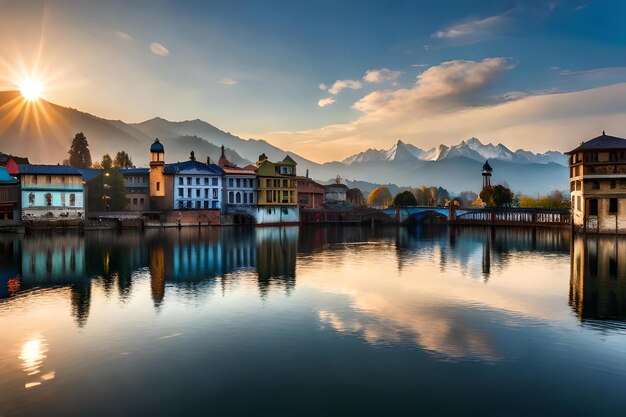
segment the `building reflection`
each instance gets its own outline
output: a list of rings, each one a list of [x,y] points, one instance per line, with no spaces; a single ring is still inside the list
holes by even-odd
[[[586,237],[577,236],[572,243],[571,270],[569,303],[581,322],[600,328],[626,328],[626,238],[622,236],[595,235]]]

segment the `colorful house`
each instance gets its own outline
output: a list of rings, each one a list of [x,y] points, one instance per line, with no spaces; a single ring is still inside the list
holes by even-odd
[[[257,198],[256,217],[257,224],[263,225],[272,224],[281,224],[290,223],[294,224],[299,222],[299,215],[296,172],[296,163],[291,157],[287,156],[281,161],[276,163],[270,162],[265,154],[261,154],[257,163],[255,171],[257,176],[258,190]]]
[[[21,204],[23,216],[30,217],[46,217],[50,218],[63,217],[82,217],[84,213],[83,182],[80,169],[62,165],[18,165],[18,173],[21,183]]]
[[[225,155],[225,149],[223,145],[221,148],[221,155],[217,165],[224,171],[223,181],[224,187],[224,208],[235,208],[255,205],[256,201],[257,187],[255,170],[255,166],[239,167],[228,160]]]
[[[0,167],[0,220],[20,220],[20,187],[18,179],[10,175],[7,169],[3,167]]]
[[[316,182],[308,177],[308,169],[307,172],[307,176],[297,176],[297,188],[298,204],[301,209],[309,209],[322,208],[324,201],[324,193],[325,189],[324,186]]]
[[[120,170],[124,179],[126,189],[127,211],[138,212],[150,211],[150,207],[149,203],[150,199],[149,193],[150,179],[150,170],[147,168],[126,168]]]

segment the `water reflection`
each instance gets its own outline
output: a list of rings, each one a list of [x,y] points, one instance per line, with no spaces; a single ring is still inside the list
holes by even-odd
[[[26,341],[22,344],[19,358],[21,362],[21,366],[23,370],[27,375],[31,376],[39,373],[44,361],[47,357],[48,347],[46,341],[40,334]]]
[[[626,330],[626,236],[597,236],[577,237],[573,240],[571,263],[570,304],[577,316],[583,323],[602,329],[621,328]]]

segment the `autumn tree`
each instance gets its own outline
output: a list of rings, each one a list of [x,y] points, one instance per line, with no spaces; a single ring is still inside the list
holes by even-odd
[[[83,132],[81,132],[76,134],[73,140],[69,152],[69,158],[68,162],[70,166],[81,168],[89,168],[92,164],[92,160],[88,142]]]
[[[368,205],[375,207],[387,207],[392,203],[393,199],[390,192],[388,188],[383,186],[380,186],[371,191],[367,198]]]

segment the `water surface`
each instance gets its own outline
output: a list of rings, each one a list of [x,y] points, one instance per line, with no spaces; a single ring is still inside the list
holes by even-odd
[[[611,237],[571,238],[568,230],[455,228],[375,229],[354,227],[224,228],[149,231],[143,232],[97,232],[0,236],[0,416],[147,416],[266,415],[270,416],[423,415],[623,415],[626,405],[626,239]]]

